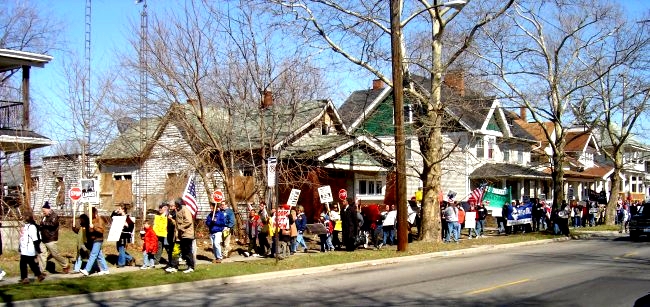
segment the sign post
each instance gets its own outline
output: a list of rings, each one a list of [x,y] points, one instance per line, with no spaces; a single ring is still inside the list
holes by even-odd
[[[82,195],[82,191],[79,187],[74,187],[69,190],[69,196],[72,201],[73,213],[73,227],[77,226],[76,225],[76,208],[78,200],[81,199]]]
[[[270,187],[274,187],[276,182],[276,174],[277,158],[272,156],[268,158],[267,163],[267,176],[268,182],[267,186]]]

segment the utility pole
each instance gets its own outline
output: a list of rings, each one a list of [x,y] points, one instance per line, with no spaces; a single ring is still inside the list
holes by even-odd
[[[406,251],[408,244],[408,228],[406,200],[406,171],[405,148],[404,121],[403,69],[401,41],[402,41],[401,20],[401,0],[390,0],[391,43],[394,113],[395,131],[394,129],[395,147],[396,171],[396,195],[397,217],[397,251]]]

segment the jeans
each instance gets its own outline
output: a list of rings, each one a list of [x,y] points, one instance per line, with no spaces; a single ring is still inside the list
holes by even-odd
[[[80,256],[78,256],[74,264],[73,271],[74,272],[79,272],[83,263],[82,257]]]
[[[447,234],[445,240],[446,242],[450,242],[450,237],[453,233],[453,240],[458,243],[459,239],[460,224],[456,221],[457,222],[447,222],[448,229]]]
[[[384,245],[387,244],[395,244],[395,231],[394,226],[385,226],[387,227],[383,227],[383,238],[382,242]]]
[[[294,250],[297,250],[299,246],[302,246],[304,250],[308,249],[308,248],[304,239],[303,234],[302,232],[298,232],[298,235],[296,239],[295,244]]]
[[[143,267],[154,267],[155,263],[155,255],[152,253],[147,253],[145,250],[143,253]]]
[[[250,254],[255,254],[258,252],[257,239],[256,237],[249,237],[249,242],[247,252],[252,253]]]
[[[290,253],[292,254],[296,252],[296,245],[297,237],[291,237],[290,243],[289,246]]]
[[[477,220],[476,222],[476,226],[474,230],[477,238],[482,235],[483,235],[483,231],[485,222],[485,220]]]
[[[212,242],[213,253],[215,257],[215,259],[220,259],[220,261],[223,257],[221,251],[222,232],[218,232],[210,234],[210,238]]]
[[[326,243],[326,248],[330,250],[334,250],[334,247],[332,243],[332,234],[330,233],[331,234],[327,234]]]
[[[155,255],[154,256],[155,261],[158,263],[160,263],[160,259],[162,258],[162,255],[166,241],[166,237],[164,237],[158,236],[158,249]]]
[[[103,241],[98,242],[94,242],[92,247],[88,261],[86,264],[85,270],[89,272],[91,271],[96,260],[98,264],[101,271],[108,271],[108,266],[106,262],[105,257],[102,251],[102,247]]]
[[[116,245],[118,252],[118,259],[117,263],[118,267],[123,267],[128,262],[132,261],[134,259],[131,255],[126,252],[125,248],[125,244],[124,244],[119,241],[116,244]]]
[[[264,233],[262,232],[258,234],[259,246],[260,251],[260,255],[264,256],[270,254],[271,252],[271,247],[268,240],[268,233]]]

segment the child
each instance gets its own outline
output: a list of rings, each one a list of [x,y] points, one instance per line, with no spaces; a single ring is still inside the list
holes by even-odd
[[[324,225],[326,229],[326,233],[324,234],[319,234],[321,250],[321,252],[325,252],[328,251],[333,250],[332,244],[331,241],[331,234],[333,229],[332,224],[330,220],[326,218],[325,214],[323,213],[320,217],[319,221]]]
[[[36,259],[37,255],[40,254],[39,243],[40,245],[40,238],[35,221],[31,214],[26,216],[24,225],[20,233],[19,251],[20,253],[20,283],[25,284],[29,284],[28,273],[27,268],[30,267],[39,282],[44,280],[45,276],[41,271]]]
[[[144,237],[142,250],[143,252],[143,265],[140,269],[147,269],[154,268],[155,263],[154,262],[154,257],[158,249],[158,238],[156,234],[151,227],[148,221],[145,221],[143,226],[144,228]]]

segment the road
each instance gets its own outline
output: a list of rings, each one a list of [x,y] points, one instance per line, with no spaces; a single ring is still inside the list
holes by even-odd
[[[431,259],[426,261],[391,264],[347,271],[335,271],[321,274],[287,278],[279,280],[226,285],[163,295],[145,295],[108,301],[98,301],[91,305],[130,306],[318,306],[326,305],[349,306],[411,306],[415,305],[438,306],[634,306],[635,302],[647,301],[643,306],[650,306],[650,242],[632,242],[625,238],[591,238],[501,250],[463,256]]]

